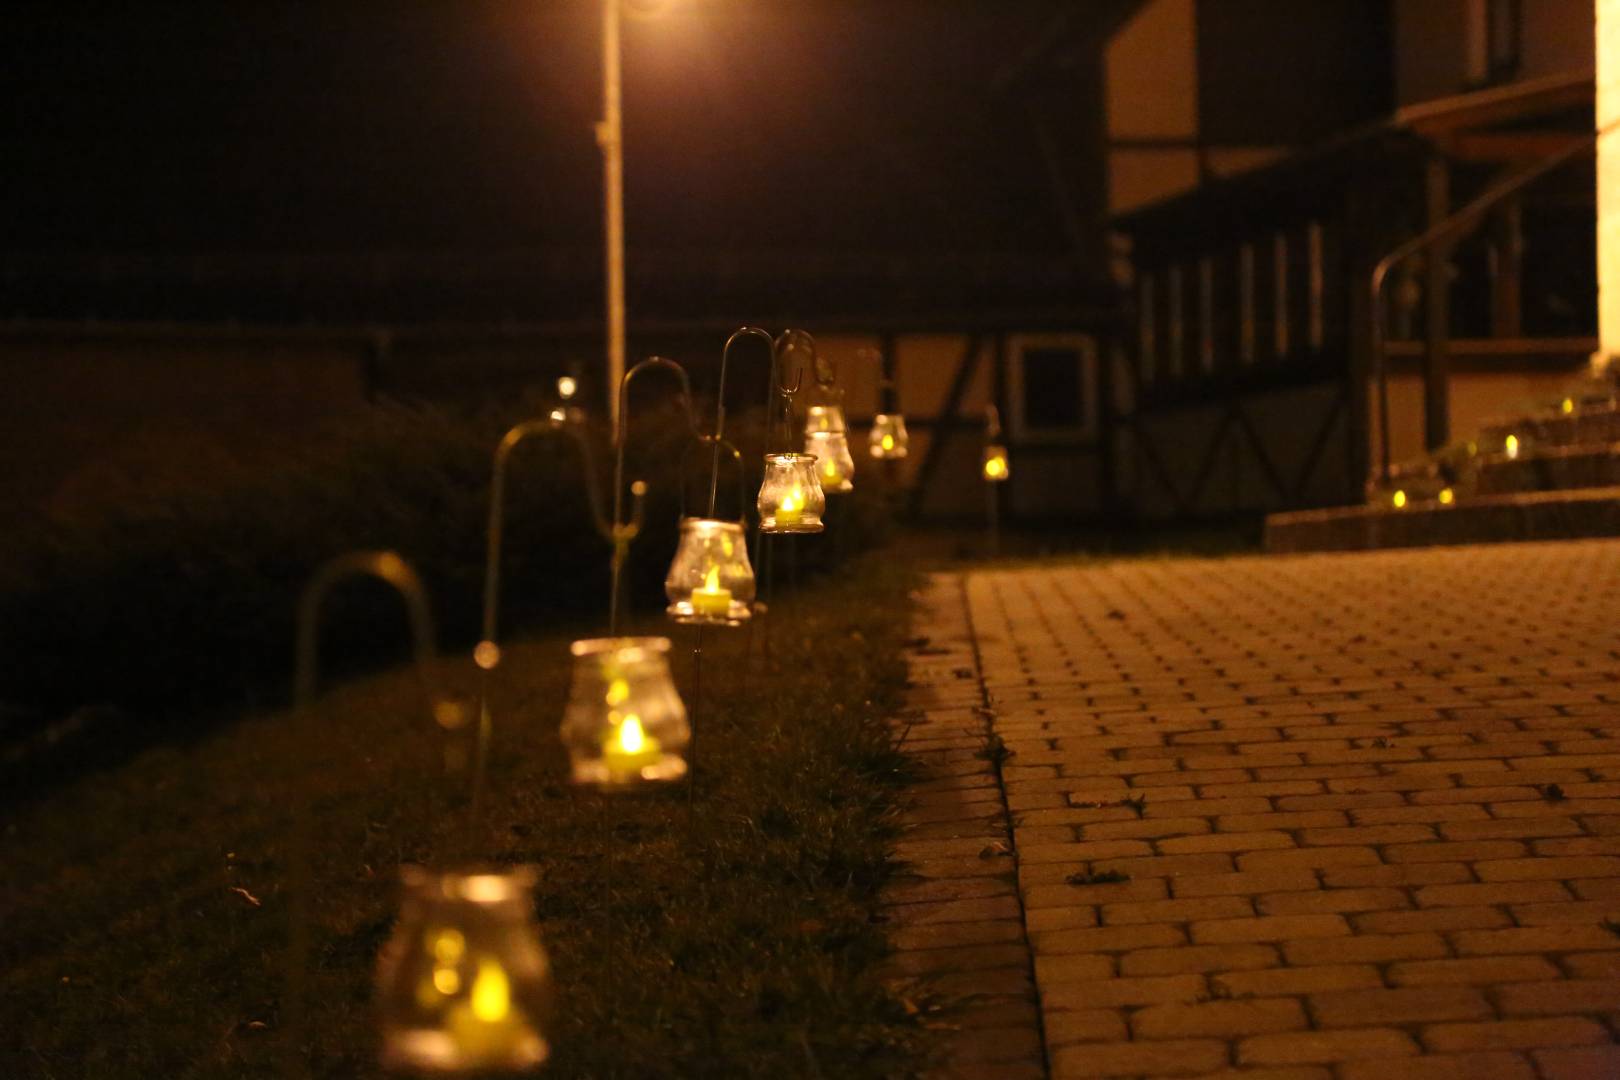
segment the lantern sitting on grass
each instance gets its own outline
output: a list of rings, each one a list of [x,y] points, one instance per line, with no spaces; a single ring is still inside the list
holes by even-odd
[[[405,893],[402,914],[379,957],[374,994],[383,1068],[417,1073],[476,1074],[529,1070],[547,1061],[552,1050],[542,1028],[550,1001],[551,973],[534,917],[531,893],[535,880],[533,868],[431,870],[413,865],[400,868]],[[430,691],[434,633],[426,595],[416,574],[396,553],[356,552],[323,565],[304,591],[299,608],[295,694],[300,710],[308,709],[315,695],[320,608],[333,586],[352,576],[369,575],[390,584],[405,600],[412,633],[418,678],[437,723],[451,733],[465,726],[470,710]],[[305,1075],[304,986],[309,943],[311,806],[306,802],[295,811],[289,859],[290,940],[285,1021],[288,1075]],[[474,770],[472,807],[476,807],[482,775],[482,760]]]
[[[401,871],[405,892],[401,915],[379,959],[376,991],[382,1038],[380,1061],[385,1069],[419,1072],[458,1073],[512,1072],[536,1068],[549,1058],[552,1051],[537,1021],[551,1010],[551,969],[534,921],[532,891],[537,877],[533,867],[443,874],[408,866]]]
[[[670,640],[662,637],[585,639],[572,643],[573,668],[572,685],[561,728],[561,737],[570,755],[572,782],[614,791],[682,779],[689,769],[683,753],[691,736],[686,710],[671,679],[667,658]]]

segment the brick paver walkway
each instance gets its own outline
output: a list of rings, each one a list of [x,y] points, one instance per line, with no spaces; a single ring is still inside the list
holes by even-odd
[[[1319,556],[1137,562],[973,573],[965,589],[995,729],[1012,753],[1002,769],[1052,1076],[1242,1076],[1282,1080],[1620,1078],[1620,542],[1602,541]],[[1004,918],[1008,907],[990,886],[983,902]],[[1018,956],[1002,950],[1010,978]]]

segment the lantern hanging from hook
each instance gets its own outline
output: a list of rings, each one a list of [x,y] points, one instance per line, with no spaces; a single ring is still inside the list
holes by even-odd
[[[730,443],[719,439],[725,457],[736,465],[738,477],[738,503],[736,520],[688,516],[685,511],[685,488],[683,484],[679,543],[664,583],[669,604],[665,613],[677,623],[738,627],[750,618],[757,580],[748,556],[744,520],[744,481],[740,452]]]
[[[848,445],[847,437],[844,431],[819,430],[806,433],[805,454],[816,459],[815,470],[822,488],[826,494],[843,494],[853,490],[854,461]]]
[[[824,530],[825,497],[816,468],[816,455],[789,452],[765,455],[765,472],[757,502],[761,534],[818,533]]]
[[[1008,452],[1002,438],[1002,433],[998,408],[992,404],[986,406],[985,442],[982,459],[982,474],[985,481],[991,483],[1001,483],[1009,479],[1010,469]]]

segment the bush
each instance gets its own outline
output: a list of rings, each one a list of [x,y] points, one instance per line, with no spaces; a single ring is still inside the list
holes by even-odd
[[[385,403],[315,437],[269,464],[199,457],[190,476],[159,491],[143,490],[138,479],[109,485],[97,511],[47,525],[21,543],[22,554],[0,588],[0,647],[8,659],[0,689],[0,746],[13,752],[53,721],[87,705],[124,719],[118,733],[100,732],[101,750],[182,735],[209,724],[208,713],[283,701],[290,685],[296,600],[313,569],[335,554],[362,548],[395,548],[415,565],[430,593],[444,645],[458,650],[476,641],[480,624],[491,453],[512,420],[539,412],[489,407],[468,414],[434,406]],[[537,436],[515,450],[509,467],[501,608],[502,634],[541,620],[590,618],[605,630],[609,550],[593,527],[572,440]],[[681,447],[690,438],[673,408],[637,411],[626,478],[647,479],[646,526],[625,573],[630,602],[643,608],[663,604],[662,581],[676,538]],[[405,636],[396,601],[380,587],[359,584],[336,595],[323,621],[323,637],[351,666],[399,655]],[[837,542],[819,545],[809,563],[821,567],[870,545],[884,530],[879,502],[867,494],[840,509]],[[599,484],[608,484],[612,462],[603,431],[594,431]],[[704,454],[686,456],[694,508],[703,479]],[[758,462],[757,424],[731,435],[750,449],[743,461]],[[734,480],[728,470],[720,513],[734,512]],[[749,504],[759,478],[756,464],[748,480]]]

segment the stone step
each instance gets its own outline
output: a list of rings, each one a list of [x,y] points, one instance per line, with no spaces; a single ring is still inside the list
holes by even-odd
[[[1620,441],[1603,443],[1582,443],[1570,445],[1536,445],[1532,450],[1519,452],[1516,456],[1494,455],[1481,461],[1476,477],[1475,494],[1485,495],[1594,488],[1620,485]]]
[[[1571,490],[1520,492],[1459,497],[1449,504],[1414,498],[1398,509],[1388,504],[1354,506],[1269,514],[1265,524],[1265,547],[1268,552],[1310,552],[1620,536],[1620,485]]]
[[[1480,451],[1488,453],[1503,452],[1509,435],[1518,440],[1520,451],[1543,447],[1564,447],[1582,444],[1604,444],[1620,442],[1620,405],[1612,401],[1576,404],[1571,398],[1572,411],[1567,413],[1560,410],[1491,421],[1484,426],[1477,441]]]

